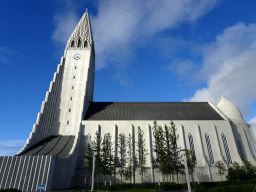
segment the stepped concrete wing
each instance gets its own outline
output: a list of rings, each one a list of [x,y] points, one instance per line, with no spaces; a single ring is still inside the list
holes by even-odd
[[[37,155],[51,155],[61,157],[63,158],[68,156],[70,152],[74,142],[75,136],[63,136],[60,135],[56,136],[51,136],[36,144],[32,146],[27,150],[18,156],[23,155],[27,156],[30,155],[32,156]]]
[[[208,102],[90,102],[90,104],[86,114],[84,120],[224,120],[209,104]]]

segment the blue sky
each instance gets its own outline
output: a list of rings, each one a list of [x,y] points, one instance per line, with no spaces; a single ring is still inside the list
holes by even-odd
[[[107,1],[91,0],[57,0],[35,1],[29,0],[23,1],[10,0],[1,2],[0,11],[0,108],[0,155],[12,155],[20,150],[31,132],[51,81],[63,54],[68,39],[87,7],[91,20],[96,52],[96,67],[94,101],[205,101],[209,99],[217,105],[222,95],[239,107],[247,123],[256,131],[256,12],[256,0],[227,0],[223,1],[211,0],[158,1],[134,0],[111,0]]]

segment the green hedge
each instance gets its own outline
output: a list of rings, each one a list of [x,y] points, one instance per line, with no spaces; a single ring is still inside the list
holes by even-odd
[[[169,183],[161,183],[160,186],[160,190],[164,191],[171,190],[182,190],[184,188],[184,184]],[[158,190],[159,190],[159,185],[157,184],[155,184],[155,189]]]
[[[21,192],[19,190],[12,188],[8,189],[0,189],[0,192]]]
[[[253,192],[254,188],[256,187],[255,184],[246,184],[242,185],[233,185],[221,186],[214,188],[211,189],[203,187],[203,186],[198,185],[194,187],[193,186],[193,191],[196,192]]]

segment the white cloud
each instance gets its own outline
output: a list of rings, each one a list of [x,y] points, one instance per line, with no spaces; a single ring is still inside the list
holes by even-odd
[[[15,154],[21,150],[21,149],[24,145],[26,141],[24,140],[3,140],[5,141],[0,141],[0,156],[11,156]]]
[[[54,31],[53,34],[53,39],[58,42],[60,42],[64,44],[66,44],[69,37],[74,30],[76,26],[79,21],[79,19],[78,15],[74,12],[70,12],[64,15],[59,14],[61,13],[56,14],[54,18],[54,22],[56,26]]]
[[[200,78],[207,81],[207,87],[195,92],[194,96],[189,99],[191,101],[205,101],[209,99],[213,101],[216,105],[218,103],[222,95],[236,105],[241,111],[243,115],[250,115],[250,106],[256,99],[256,48],[256,24],[246,25],[242,23],[239,23],[231,27],[225,29],[223,33],[216,38],[216,41],[203,47],[202,52],[204,63],[203,69],[196,74],[201,77]]]
[[[96,69],[101,69],[107,66],[109,63],[117,69],[117,74],[121,73],[118,68],[126,66],[129,61],[130,57],[136,53],[136,48],[142,44],[149,43],[156,33],[163,31],[164,29],[177,27],[181,23],[185,21],[193,22],[204,15],[216,6],[218,0],[194,0],[172,1],[168,0],[152,1],[139,1],[127,0],[125,1],[113,0],[111,1],[100,1],[98,5],[98,12],[97,16],[91,16],[90,14],[95,45],[96,55]],[[56,28],[53,34],[55,40],[66,43],[73,30],[78,22],[78,18],[76,14],[77,6],[64,14],[57,14],[54,19],[56,24]]]
[[[106,60],[113,59],[118,61],[122,60],[124,64],[125,59],[128,59],[127,55],[134,51],[142,43],[149,42],[150,40],[155,34],[168,28],[174,28],[180,23],[186,21],[192,21],[192,23],[214,7],[218,1],[209,0],[199,1],[186,0],[182,1],[171,1],[167,0],[157,1],[136,1],[128,0],[124,1],[114,0],[107,3],[101,2],[97,16],[92,18],[93,33],[96,47],[97,63],[97,68],[102,68],[106,66]]]

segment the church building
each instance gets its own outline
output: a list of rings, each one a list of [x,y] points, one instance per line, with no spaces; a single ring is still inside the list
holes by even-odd
[[[51,82],[32,130],[23,148],[16,155],[0,157],[0,189],[15,188],[24,192],[37,191],[38,185],[45,185],[45,191],[58,190],[79,187],[83,187],[84,178],[87,173],[87,168],[84,158],[86,144],[93,140],[97,130],[103,140],[107,133],[111,134],[116,157],[118,156],[117,139],[120,132],[125,137],[131,134],[135,144],[138,140],[138,126],[144,131],[145,146],[148,151],[146,166],[149,168],[144,176],[144,182],[154,182],[163,181],[163,177],[154,166],[151,160],[157,156],[153,150],[154,142],[153,130],[154,120],[161,126],[170,126],[171,121],[175,123],[179,135],[178,146],[182,149],[190,149],[195,151],[197,162],[194,174],[195,181],[219,181],[220,178],[214,165],[219,160],[223,161],[228,168],[235,161],[241,164],[243,160],[248,160],[256,166],[256,157],[255,150],[256,142],[253,131],[245,121],[239,109],[230,101],[222,97],[216,107],[211,101],[201,102],[93,102],[95,67],[95,54],[93,36],[89,16],[86,11],[68,40],[66,48]],[[137,170],[132,180],[136,183],[141,183],[141,178]],[[117,173],[111,182],[120,183],[120,177]],[[186,182],[186,175],[179,174],[179,182]]]

